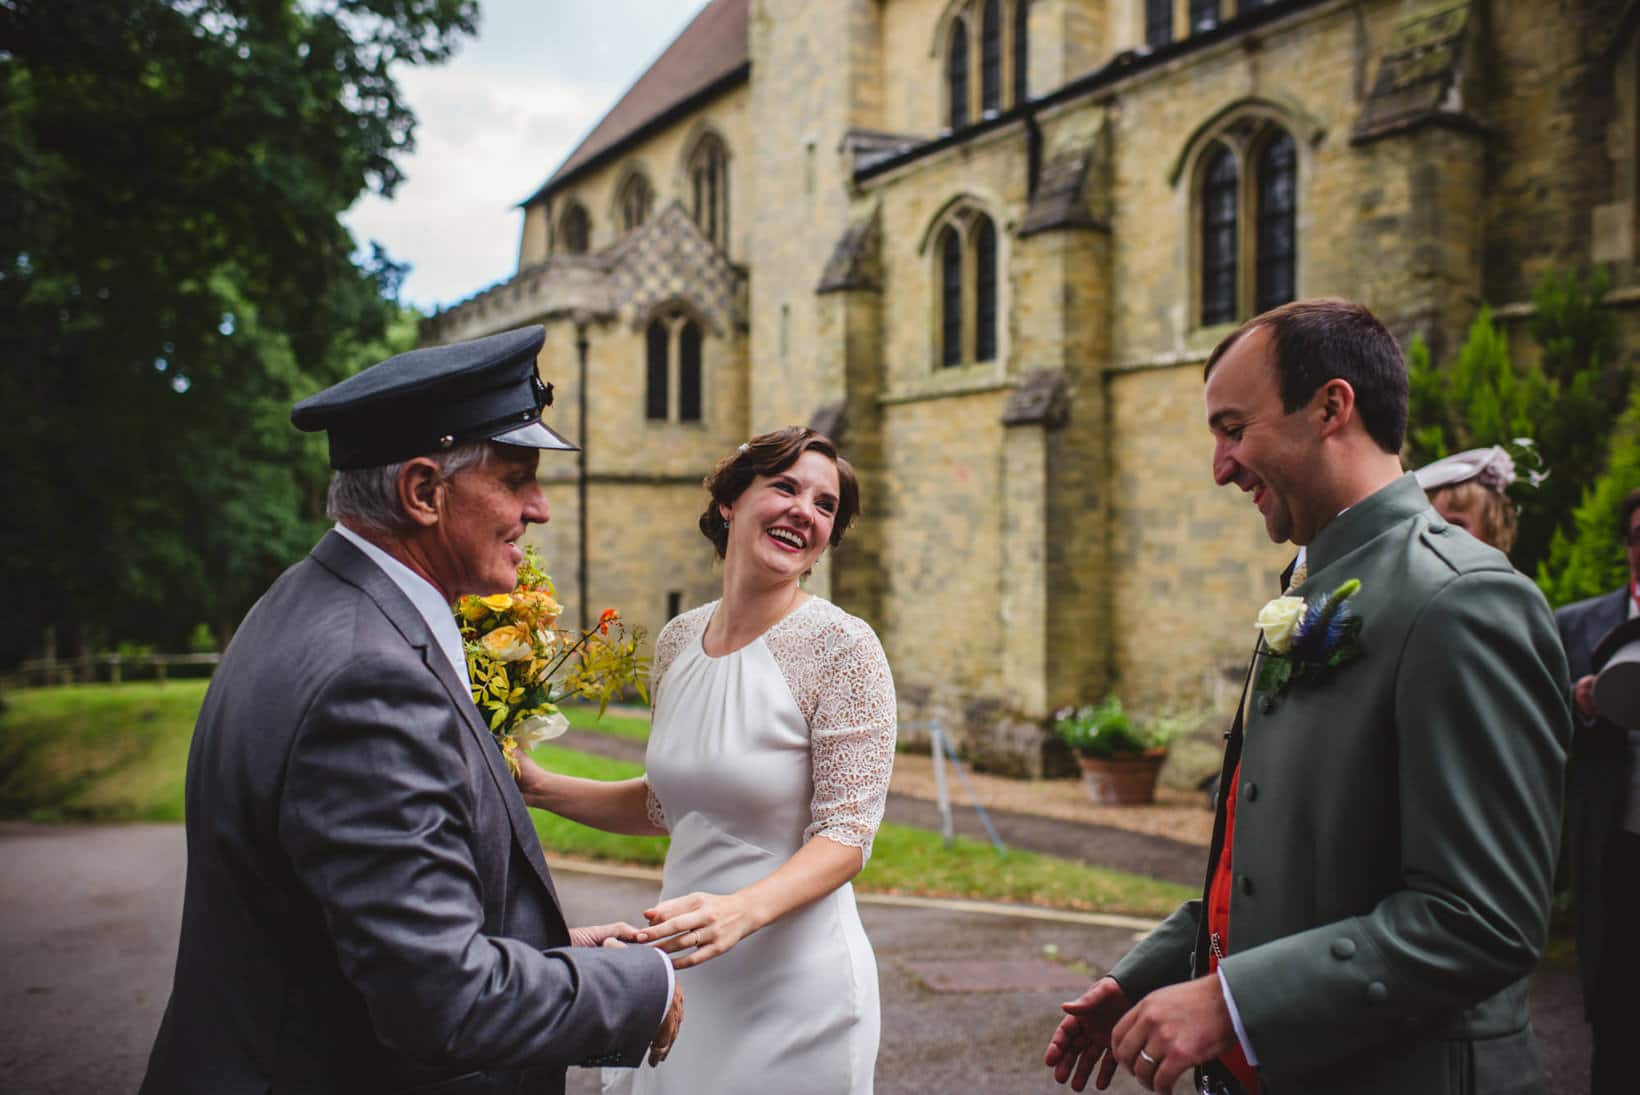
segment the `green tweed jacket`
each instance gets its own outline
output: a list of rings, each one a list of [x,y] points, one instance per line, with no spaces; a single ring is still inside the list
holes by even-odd
[[[1362,585],[1349,604],[1362,621],[1357,658],[1274,693],[1251,686],[1244,733],[1232,733],[1221,787],[1240,758],[1228,954],[1221,967],[1269,1094],[1548,1092],[1528,1019],[1526,981],[1545,941],[1560,821],[1565,753],[1571,726],[1565,659],[1550,611],[1537,589],[1498,552],[1441,521],[1409,474],[1341,514],[1308,545],[1309,578],[1295,593],[1313,598],[1354,577]],[[1183,906],[1111,971],[1132,1000],[1206,969],[1202,901]],[[1223,845],[1222,803],[1207,877]]]

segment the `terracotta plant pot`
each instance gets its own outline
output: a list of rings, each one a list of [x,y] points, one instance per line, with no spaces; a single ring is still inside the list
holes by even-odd
[[[1084,785],[1091,800],[1098,805],[1120,805],[1147,804],[1154,801],[1155,788],[1160,769],[1167,756],[1166,748],[1155,748],[1137,756],[1099,757],[1078,754],[1078,760],[1083,772]]]

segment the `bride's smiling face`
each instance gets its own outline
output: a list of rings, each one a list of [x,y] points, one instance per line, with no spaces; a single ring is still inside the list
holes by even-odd
[[[799,577],[811,569],[830,541],[839,505],[839,478],[836,464],[824,454],[811,450],[803,452],[791,466],[770,476],[757,475],[730,507],[719,506],[720,513],[730,522],[726,558],[729,563],[752,561],[782,576]]]

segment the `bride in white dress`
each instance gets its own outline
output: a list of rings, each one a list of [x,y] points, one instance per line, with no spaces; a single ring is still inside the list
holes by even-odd
[[[527,802],[593,826],[622,833],[671,833],[660,899],[633,938],[673,952],[685,1000],[685,1017],[668,1060],[633,1076],[637,1093],[869,1094],[879,1038],[878,971],[856,910],[850,880],[863,868],[884,809],[894,751],[896,706],[890,669],[870,626],[800,588],[799,582],[827,547],[840,541],[859,506],[853,471],[824,436],[792,426],[754,439],[720,463],[706,484],[713,497],[699,525],[724,561],[723,597],[671,620],[657,639],[652,675],[654,711],[644,778],[607,783],[555,775],[526,762],[520,781]]]

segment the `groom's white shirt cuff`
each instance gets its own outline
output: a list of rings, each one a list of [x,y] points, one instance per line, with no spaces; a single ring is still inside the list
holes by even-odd
[[[1247,1035],[1227,981],[1221,967],[1217,972],[1220,988],[1231,1019],[1235,1035],[1246,1059],[1255,1068],[1259,1066],[1259,1062]]]

